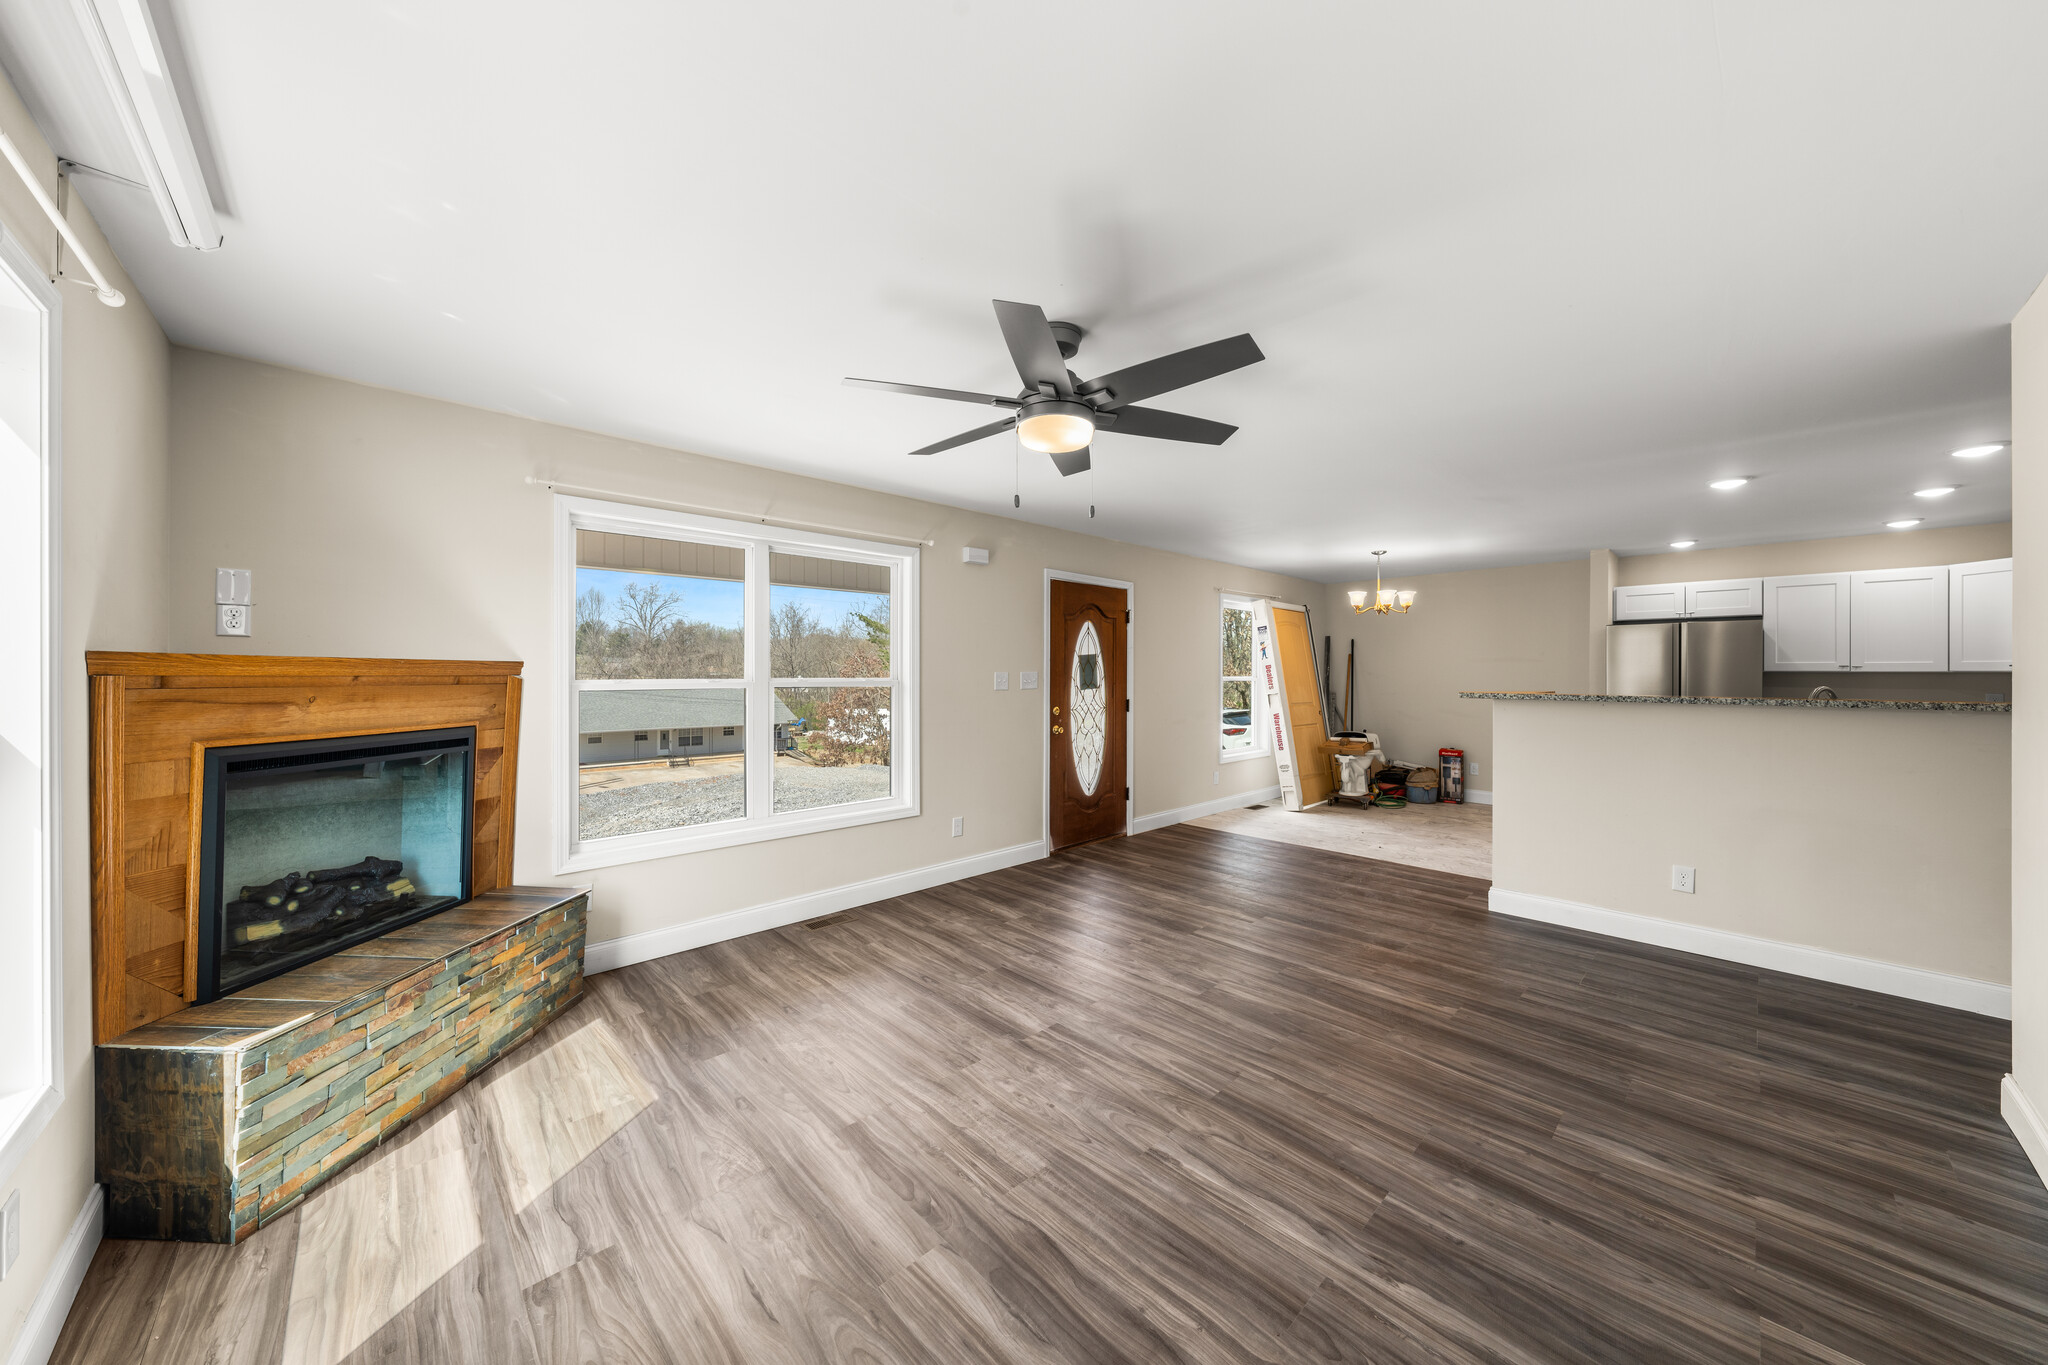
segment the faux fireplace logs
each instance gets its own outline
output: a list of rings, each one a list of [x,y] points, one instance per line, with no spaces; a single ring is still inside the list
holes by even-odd
[[[417,887],[404,876],[401,861],[372,855],[351,866],[313,871],[302,876],[297,871],[263,885],[241,887],[239,898],[225,905],[225,926],[229,943],[238,947],[254,945],[317,927],[324,928],[372,916],[380,918],[388,913],[408,911],[422,904]],[[439,897],[434,899],[453,904],[453,898]]]

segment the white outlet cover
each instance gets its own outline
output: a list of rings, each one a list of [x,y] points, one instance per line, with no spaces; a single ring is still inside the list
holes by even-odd
[[[993,690],[1009,690],[1009,675],[1007,671],[998,671],[993,674]]]
[[[216,636],[250,637],[252,631],[251,613],[252,608],[246,605],[216,604]]]
[[[253,600],[253,571],[245,569],[216,568],[216,604],[250,604]]]
[[[1696,869],[1690,866],[1672,865],[1672,890],[1688,894],[1695,894],[1696,880]]]
[[[954,837],[961,837],[964,833],[964,817],[960,816],[954,816],[951,822],[951,835]]]
[[[1020,686],[1022,690],[1035,690],[1038,685],[1038,674],[1034,671],[1025,671],[1020,674]]]
[[[0,1206],[0,1278],[4,1278],[12,1269],[18,1256],[20,1247],[20,1191],[16,1189],[9,1194],[4,1206]]]

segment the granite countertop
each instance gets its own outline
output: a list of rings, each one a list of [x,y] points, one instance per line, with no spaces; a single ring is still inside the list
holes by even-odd
[[[1853,699],[1811,700],[1802,698],[1684,697],[1526,692],[1464,691],[1459,693],[1460,698],[1505,701],[1605,702],[1631,704],[1863,710],[1907,710],[1958,712],[2009,713],[2012,704],[1907,700]]]

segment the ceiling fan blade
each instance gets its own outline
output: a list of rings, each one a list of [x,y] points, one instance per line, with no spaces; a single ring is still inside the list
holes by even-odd
[[[1121,434],[1214,445],[1223,443],[1239,429],[1233,425],[1167,411],[1133,406],[1114,409],[1114,423],[1104,423],[1103,429]]]
[[[850,377],[842,380],[844,385],[867,388],[916,396],[922,396],[1010,408],[1022,406],[1016,398],[975,392]]]
[[[1091,447],[1083,447],[1074,451],[1050,454],[1050,457],[1062,476],[1071,476],[1088,470],[1091,466]]]
[[[1243,334],[1148,361],[1083,382],[1078,390],[1084,396],[1108,393],[1109,399],[1102,406],[1109,410],[1196,383],[1258,362],[1266,358],[1249,334]]]
[[[914,455],[932,455],[977,441],[1010,429],[1014,424],[1014,417],[1007,417],[999,421],[955,436],[911,452]]]
[[[992,300],[1005,340],[1026,389],[1035,391],[1050,383],[1061,396],[1071,396],[1073,386],[1056,339],[1041,308],[1036,305]]]

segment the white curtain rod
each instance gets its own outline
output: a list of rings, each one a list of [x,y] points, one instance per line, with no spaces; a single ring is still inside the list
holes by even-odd
[[[748,521],[791,529],[808,530],[931,547],[937,543],[932,539],[906,536],[849,527],[784,518],[657,498],[647,495],[563,483],[528,475],[526,482],[553,492],[604,498],[618,501]]]
[[[113,287],[35,175],[17,146],[4,132],[0,132],[0,150],[74,254],[92,277],[100,301],[110,307],[119,307],[126,303],[125,294]]]

